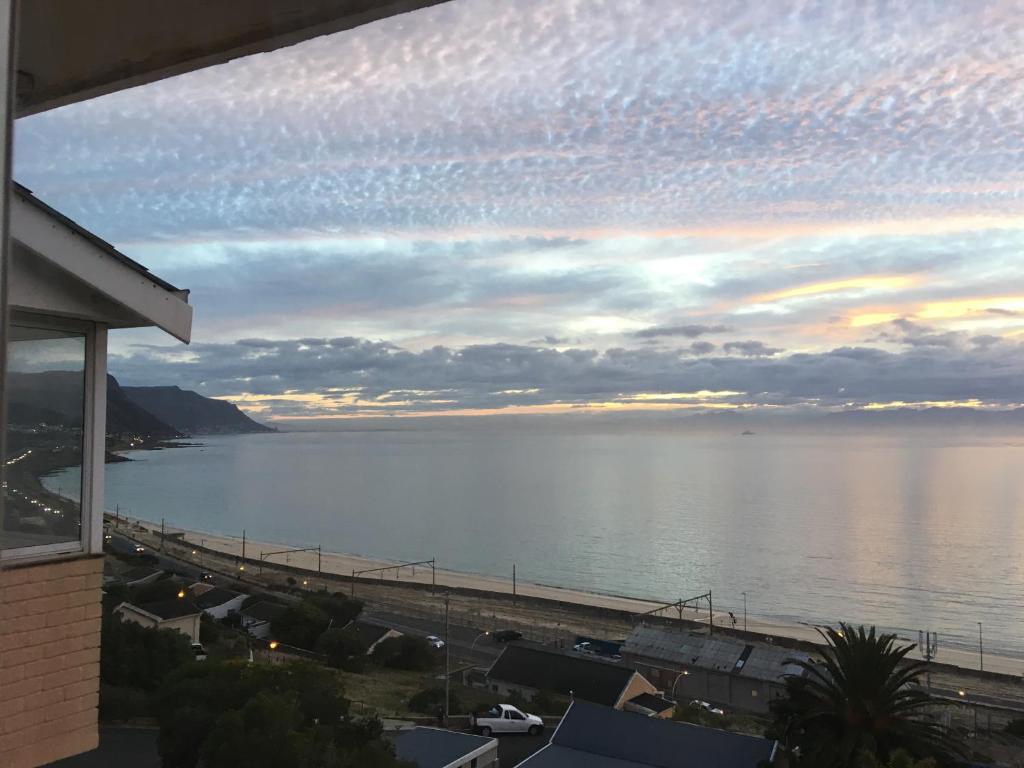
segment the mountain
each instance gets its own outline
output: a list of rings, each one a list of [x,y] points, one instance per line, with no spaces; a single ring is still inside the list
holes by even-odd
[[[207,398],[193,391],[183,390],[176,386],[151,386],[147,387],[121,387],[123,392],[131,402],[187,435],[249,433],[272,432],[276,430],[250,419],[236,406],[226,401]]]
[[[107,379],[107,435],[136,435],[144,438],[162,440],[184,437],[186,432],[170,425],[164,420],[134,401],[114,377],[108,374]]]
[[[41,423],[68,428],[81,428],[83,419],[84,375],[81,371],[48,371],[36,373],[10,373],[8,380],[8,419],[13,427],[33,427]],[[180,438],[183,434],[128,398],[114,377],[107,375],[107,435],[141,438],[147,441]]]

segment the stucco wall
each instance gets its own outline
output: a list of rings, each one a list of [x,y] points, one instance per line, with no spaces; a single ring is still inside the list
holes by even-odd
[[[98,746],[98,709],[102,557],[87,557],[33,566],[6,566],[0,572],[0,766],[7,768],[33,768]]]

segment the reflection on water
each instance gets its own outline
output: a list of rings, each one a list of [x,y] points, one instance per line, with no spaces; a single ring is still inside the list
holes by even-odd
[[[318,544],[335,551],[408,559],[436,556],[443,567],[507,576],[516,561],[520,578],[537,582],[669,600],[713,590],[716,607],[739,609],[746,590],[751,613],[813,622],[868,621],[916,636],[918,628],[939,631],[949,642],[976,643],[977,621],[984,621],[986,648],[1024,654],[1018,626],[1024,613],[1024,522],[1024,449],[997,438],[954,441],[934,437],[714,436],[632,432],[571,434],[469,429],[269,435],[207,438],[204,446],[135,454],[137,462],[108,466],[108,506],[130,507],[135,515],[215,532],[293,543]]]

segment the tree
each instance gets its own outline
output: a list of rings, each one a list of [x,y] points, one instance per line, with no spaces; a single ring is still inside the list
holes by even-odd
[[[272,622],[272,633],[275,640],[290,645],[309,650],[313,649],[318,638],[329,628],[342,628],[359,615],[363,606],[361,601],[350,599],[339,593],[332,595],[324,594],[307,595],[301,602],[290,605],[284,613]]]
[[[396,637],[387,638],[378,643],[374,650],[373,657],[374,661],[386,667],[415,671],[423,671],[431,669],[436,663],[435,655],[429,643],[423,638],[407,635]]]
[[[777,730],[790,749],[798,747],[802,765],[842,768],[859,765],[865,753],[885,762],[900,748],[919,758],[931,756],[943,758],[963,755],[963,746],[929,716],[927,710],[934,703],[917,685],[926,668],[925,662],[905,660],[913,645],[897,646],[895,634],[876,634],[876,630],[842,624],[838,630],[830,628],[821,633],[826,642],[820,662],[794,659],[789,661],[800,667],[801,673],[786,675],[787,697],[772,703]]]
[[[391,768],[401,765],[383,740],[380,720],[353,718],[349,712],[349,704],[336,677],[318,666],[301,661],[282,665],[249,664],[231,661],[189,665],[168,678],[158,696],[156,710],[160,728],[158,746],[164,768],[194,768],[200,764],[209,768],[223,768],[240,765],[255,768]]]
[[[445,691],[443,687],[433,687],[418,691],[409,700],[407,705],[410,711],[431,715],[444,710],[445,696]],[[466,709],[464,704],[455,690],[449,692],[449,714],[458,715],[465,713]]]
[[[145,627],[133,622],[123,622],[117,615],[108,615],[103,619],[100,665],[100,676],[102,682],[112,686],[127,686],[148,691],[154,691],[170,673],[195,658],[188,637],[174,630]]]
[[[342,629],[329,629],[320,635],[315,645],[315,650],[326,657],[329,666],[350,671],[361,671],[365,664],[365,654],[368,646],[365,640],[352,630]]]
[[[271,622],[271,630],[273,639],[292,646],[309,650],[313,648],[317,639],[327,627],[330,620],[326,613],[311,601],[305,600],[288,607],[285,612]]]

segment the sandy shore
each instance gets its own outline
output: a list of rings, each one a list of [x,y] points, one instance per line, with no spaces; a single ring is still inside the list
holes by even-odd
[[[512,579],[440,569],[433,573],[429,565],[401,566],[392,561],[328,552],[320,553],[320,567],[323,572],[351,576],[353,572],[369,569],[386,569],[374,573],[362,574],[362,578],[378,578],[384,581],[416,582],[429,585],[436,578],[436,585],[513,594]],[[646,600],[543,585],[517,580],[515,588],[518,595],[542,598],[575,604],[642,613],[658,608],[660,604]],[[788,623],[748,614],[746,621],[748,631],[818,643],[821,638],[813,626],[797,623]],[[165,533],[183,534],[184,541],[231,556],[242,556],[242,542],[240,538],[223,536],[168,526]],[[978,670],[979,658],[976,652],[944,646],[935,661],[971,670]],[[318,554],[316,550],[270,555],[266,561],[316,571],[318,566]],[[1016,675],[1024,674],[1024,659],[985,653],[985,671]],[[266,553],[289,549],[292,545],[248,539],[245,543],[245,555],[250,560],[262,558]],[[738,629],[743,627],[742,607],[715,605],[715,626],[731,626],[728,610],[736,615]],[[691,621],[708,622],[709,614],[705,603],[700,610],[686,609],[682,616]],[[132,518],[132,522],[137,522],[154,531],[160,531],[160,524]],[[673,607],[662,615],[679,616]],[[916,638],[906,638],[915,643]]]

